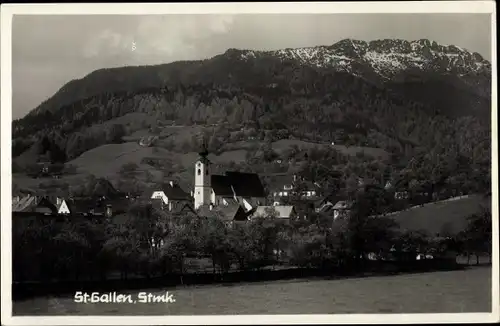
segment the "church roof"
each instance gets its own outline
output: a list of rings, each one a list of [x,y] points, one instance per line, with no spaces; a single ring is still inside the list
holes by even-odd
[[[232,185],[237,196],[246,197],[264,197],[266,196],[264,188],[260,179],[258,175],[254,173],[230,172],[226,172],[226,175],[229,179],[230,184]]]
[[[217,196],[232,196],[234,195],[242,197],[265,197],[265,190],[258,175],[254,173],[226,172],[226,175],[211,175],[211,186]]]
[[[232,197],[234,196],[233,191],[231,187],[231,181],[227,176],[221,175],[211,175],[211,186],[216,195],[221,196],[225,196]]]

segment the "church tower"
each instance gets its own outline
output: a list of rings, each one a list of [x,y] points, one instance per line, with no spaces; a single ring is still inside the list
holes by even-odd
[[[210,162],[208,159],[208,151],[206,146],[204,143],[202,151],[198,154],[200,155],[199,159],[195,162],[194,195],[194,208],[197,209],[201,206],[210,204],[211,196],[211,169]]]

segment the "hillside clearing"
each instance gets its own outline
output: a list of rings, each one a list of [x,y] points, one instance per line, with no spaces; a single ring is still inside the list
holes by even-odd
[[[480,212],[482,206],[491,208],[491,198],[486,198],[479,195],[472,195],[467,197],[454,200],[447,200],[427,204],[422,207],[417,206],[407,210],[398,213],[391,216],[399,223],[402,229],[409,230],[425,230],[431,234],[441,233],[443,231],[455,233],[464,230],[467,224],[467,217],[475,213]]]

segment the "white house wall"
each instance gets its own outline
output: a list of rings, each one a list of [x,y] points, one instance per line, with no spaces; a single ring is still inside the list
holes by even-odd
[[[163,191],[156,191],[152,193],[151,199],[162,199],[164,203],[164,204],[168,205],[168,198]]]
[[[242,200],[245,210],[246,209],[248,211],[252,209],[253,208],[251,204],[245,199]]]
[[[59,208],[58,213],[61,214],[69,214],[70,212],[68,207],[65,201],[63,200]]]

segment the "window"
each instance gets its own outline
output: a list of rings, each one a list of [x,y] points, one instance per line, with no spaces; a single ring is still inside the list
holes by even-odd
[[[208,167],[205,172],[206,175],[208,175]]]
[[[200,175],[201,175],[201,169],[198,169],[198,170],[197,174]]]

